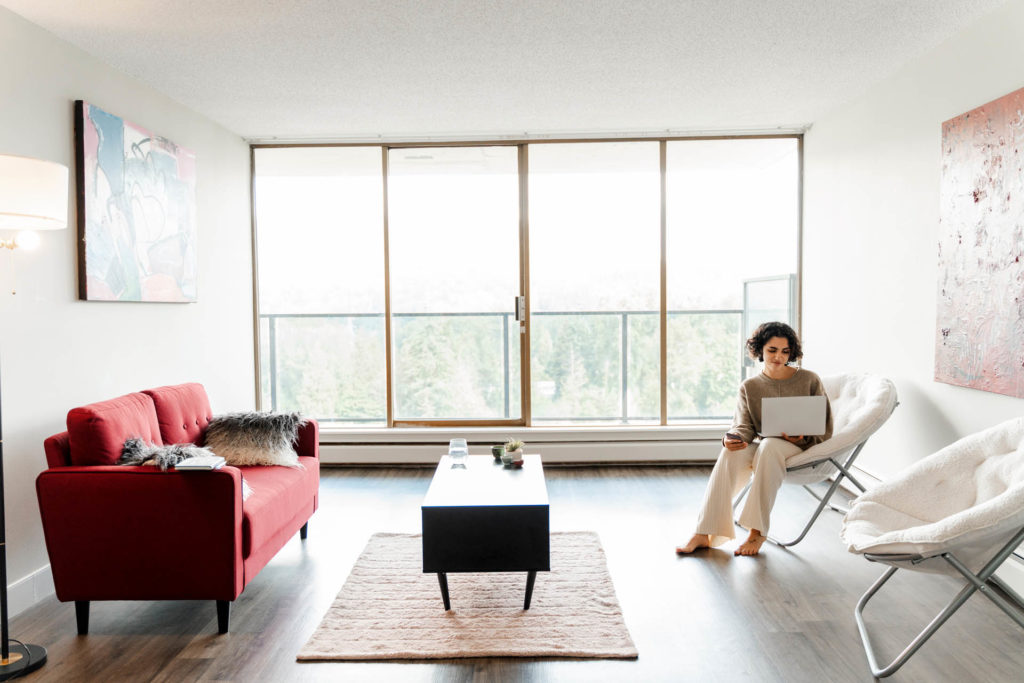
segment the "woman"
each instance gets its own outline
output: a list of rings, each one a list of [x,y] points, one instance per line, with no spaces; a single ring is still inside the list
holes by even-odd
[[[802,357],[800,342],[794,330],[780,321],[760,325],[745,345],[751,357],[764,363],[763,372],[741,384],[733,426],[722,440],[723,448],[713,469],[696,526],[696,534],[685,544],[676,548],[677,554],[687,554],[701,548],[718,546],[735,537],[731,502],[753,476],[753,480],[738,521],[749,533],[748,538],[735,550],[734,555],[757,555],[766,538],[770,513],[785,474],[787,459],[831,437],[833,427],[831,409],[826,397],[826,432],[820,436],[789,436],[760,438],[762,398],[817,395],[825,395],[821,380],[816,374],[792,364]]]

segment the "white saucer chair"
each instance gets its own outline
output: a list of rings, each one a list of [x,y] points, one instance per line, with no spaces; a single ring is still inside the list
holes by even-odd
[[[993,574],[1024,540],[1024,418],[1017,418],[964,438],[918,462],[854,500],[840,533],[850,552],[861,554],[868,560],[890,565],[886,571],[866,592],[855,607],[855,616],[872,673],[877,677],[887,677],[899,669],[972,594],[979,590],[1023,628],[1024,615],[1009,602],[1024,610],[1024,599]],[[899,568],[954,575],[967,581],[957,595],[889,665],[879,666],[862,614],[867,603]],[[991,589],[992,585],[1001,589],[1009,601]]]
[[[822,377],[822,382],[831,406],[833,418],[833,437],[787,460],[787,468],[784,483],[801,485],[820,503],[799,534],[793,540],[783,541],[770,534],[767,539],[778,545],[786,547],[800,543],[826,507],[844,514],[848,511],[829,502],[844,479],[849,479],[862,493],[865,489],[851,473],[850,468],[869,438],[887,421],[898,404],[896,388],[891,380],[877,375],[865,374],[842,374]],[[810,486],[834,477],[833,482],[821,496]],[[733,505],[735,511],[751,487],[749,483],[735,499]]]

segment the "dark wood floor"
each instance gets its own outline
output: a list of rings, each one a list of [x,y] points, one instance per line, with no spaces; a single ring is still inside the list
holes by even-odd
[[[94,602],[89,636],[76,636],[73,606],[50,598],[12,621],[12,636],[48,648],[48,665],[26,680],[43,681],[509,681],[860,681],[871,680],[852,614],[854,603],[882,569],[844,551],[838,538],[840,515],[828,511],[805,541],[789,551],[768,545],[758,558],[733,558],[730,549],[677,559],[673,544],[687,537],[710,470],[700,467],[547,468],[552,530],[596,530],[601,536],[626,621],[641,656],[636,661],[483,659],[428,662],[296,663],[295,656],[328,608],[369,536],[376,531],[419,532],[419,506],[433,471],[413,469],[324,469],[321,487],[321,508],[311,521],[308,540],[293,539],[246,589],[233,607],[230,634],[218,636],[213,602]],[[1024,681],[1024,633],[986,599],[975,595],[891,681]],[[955,589],[952,578],[900,572],[868,612],[883,655],[892,655],[931,618]],[[810,512],[812,499],[798,487],[785,486],[777,507],[776,528],[781,531],[796,513]]]

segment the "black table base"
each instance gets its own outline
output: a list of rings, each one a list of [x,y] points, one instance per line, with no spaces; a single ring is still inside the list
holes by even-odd
[[[478,456],[470,456],[467,470],[453,472],[444,460],[439,466],[422,508],[423,573],[437,573],[445,611],[451,609],[447,575],[451,573],[502,572],[527,572],[524,610],[530,607],[537,571],[550,571],[549,506],[539,456],[528,456],[525,470],[515,471],[503,470]]]
[[[438,572],[437,574],[442,596],[445,611],[449,611],[451,606],[446,572]],[[528,572],[524,605],[523,610],[529,610],[531,602],[533,590],[537,572],[533,570]]]

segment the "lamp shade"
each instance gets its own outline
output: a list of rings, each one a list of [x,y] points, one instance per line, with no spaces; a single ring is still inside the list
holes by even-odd
[[[0,229],[39,230],[62,229],[67,226],[68,189],[68,167],[58,163],[19,156],[0,154]]]

